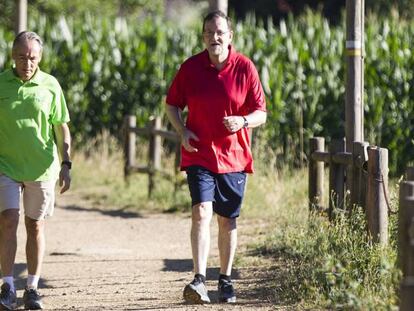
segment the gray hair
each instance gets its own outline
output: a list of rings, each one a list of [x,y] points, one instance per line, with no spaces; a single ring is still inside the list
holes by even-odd
[[[39,35],[34,32],[26,31],[22,31],[16,36],[13,42],[12,50],[14,51],[16,47],[24,42],[33,40],[37,41],[40,47],[41,53],[43,50],[43,42]]]

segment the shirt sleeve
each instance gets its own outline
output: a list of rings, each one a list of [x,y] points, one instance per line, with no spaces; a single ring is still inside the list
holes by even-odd
[[[250,60],[249,63],[249,70],[250,84],[246,99],[246,102],[249,112],[250,113],[257,110],[266,111],[266,106],[265,97],[262,85],[260,81],[259,76],[257,70],[254,65]]]
[[[55,125],[57,124],[68,123],[70,120],[69,113],[67,107],[65,98],[62,90],[60,86],[58,86],[56,94],[55,92],[54,100],[52,105],[51,118],[51,123]]]
[[[184,109],[186,105],[185,94],[185,73],[184,68],[182,65],[174,78],[170,87],[168,91],[166,99],[166,103],[170,105],[179,107],[182,111]]]

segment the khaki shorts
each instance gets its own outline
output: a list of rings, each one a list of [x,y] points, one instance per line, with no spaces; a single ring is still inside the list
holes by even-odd
[[[56,181],[37,181],[19,182],[12,179],[1,173],[0,174],[0,213],[8,209],[20,209],[21,199],[23,199],[23,204],[25,215],[26,216],[32,219],[38,220],[42,220],[47,216],[52,216],[54,208],[55,192],[54,192]]]

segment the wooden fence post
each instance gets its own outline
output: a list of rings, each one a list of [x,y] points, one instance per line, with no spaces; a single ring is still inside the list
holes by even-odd
[[[309,142],[310,149],[309,162],[309,174],[308,178],[309,186],[308,184],[309,194],[309,207],[310,211],[322,209],[323,190],[324,178],[324,162],[320,161],[316,161],[312,159],[312,153],[316,151],[325,152],[325,141],[323,137],[312,137]]]
[[[336,208],[343,209],[344,205],[344,194],[345,184],[344,165],[336,163],[332,160],[333,155],[339,152],[345,152],[345,139],[336,139],[332,140],[329,146],[329,151],[331,158],[329,165],[330,166],[329,171],[329,218],[331,221],[334,217],[334,209]]]
[[[353,162],[352,166],[353,174],[352,173],[353,179],[351,193],[351,208],[357,206],[361,206],[365,209],[365,203],[366,183],[364,179],[364,167],[365,163],[368,159],[367,155],[367,151],[368,143],[366,142],[353,142]]]
[[[381,244],[387,244],[388,240],[388,204],[387,200],[388,188],[388,150],[384,148],[380,148],[375,146],[370,146],[368,149],[368,179],[367,200],[366,204],[367,210],[368,229],[374,242],[378,242]]]
[[[148,190],[148,197],[151,198],[154,187],[154,179],[156,172],[160,170],[161,166],[161,153],[162,149],[161,136],[155,133],[155,131],[160,130],[162,126],[160,117],[155,117],[154,119],[150,120],[149,125],[150,129],[149,150],[149,170],[148,175],[149,179]]]
[[[124,178],[127,178],[129,176],[131,168],[135,165],[136,149],[136,135],[135,131],[131,130],[136,128],[136,116],[131,115],[127,115],[124,119],[124,159],[125,157],[124,166]]]
[[[409,181],[414,181],[414,167],[407,167],[406,172],[406,180]]]
[[[400,288],[400,311],[406,311],[413,310],[414,306],[414,178],[410,181],[404,181],[400,183],[399,200],[399,253],[398,262],[403,274],[403,277]]]

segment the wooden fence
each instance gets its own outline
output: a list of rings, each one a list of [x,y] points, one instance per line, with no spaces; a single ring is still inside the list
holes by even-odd
[[[132,173],[143,173],[147,174],[149,179],[148,186],[148,196],[151,197],[155,186],[154,178],[156,175],[160,175],[174,182],[175,189],[181,184],[177,179],[178,170],[180,159],[180,137],[174,132],[162,129],[161,118],[159,117],[152,118],[145,127],[137,128],[136,125],[136,116],[129,115],[124,118],[123,130],[124,132],[124,174],[126,181]],[[175,163],[173,172],[164,169],[161,164],[162,146],[162,138],[172,141],[175,145]],[[137,136],[146,137],[149,139],[148,158],[147,164],[143,165],[136,165],[136,158]]]
[[[405,180],[400,183],[399,200],[399,247],[399,255],[398,260],[403,276],[400,288],[400,310],[405,311],[414,310],[414,167],[408,167]]]
[[[310,210],[323,210],[322,201],[324,194],[324,166],[326,162],[329,166],[329,205],[328,212],[330,220],[335,217],[335,211],[339,209],[353,208],[355,205],[362,206],[366,212],[369,232],[375,242],[386,244],[388,240],[388,187],[388,150],[374,146],[369,146],[367,142],[354,142],[352,152],[345,152],[345,139],[331,141],[328,151],[325,153],[325,140],[321,137],[310,138],[309,184],[309,204]]]

